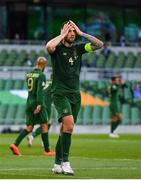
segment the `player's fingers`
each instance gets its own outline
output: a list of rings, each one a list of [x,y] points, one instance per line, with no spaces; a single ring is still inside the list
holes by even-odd
[[[65,28],[64,26],[64,30],[66,30],[71,29],[69,28],[73,25],[69,24],[66,24]]]
[[[72,21],[71,20],[69,21],[70,23],[71,24],[76,27],[76,24]]]

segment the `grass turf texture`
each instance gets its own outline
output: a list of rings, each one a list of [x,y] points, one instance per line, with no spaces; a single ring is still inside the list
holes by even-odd
[[[42,155],[43,150],[41,146],[41,142],[40,137],[36,138],[32,148],[27,147],[27,143],[25,139],[20,146],[20,149],[23,155],[24,156],[18,157],[13,155],[9,149],[9,144],[13,142],[18,135],[12,134],[0,134],[0,178],[3,179],[9,178],[13,179],[20,178],[26,179],[30,178],[35,179],[59,179],[76,178],[80,179],[84,178],[90,179],[88,178],[94,179],[98,178],[105,179],[112,179],[116,178],[125,179],[134,179],[141,178],[141,135],[123,135],[118,139],[111,139],[106,135],[73,135],[71,154],[70,158],[71,164],[75,172],[75,176],[69,176],[52,174],[51,169],[53,165],[54,157],[46,157]],[[50,140],[53,150],[57,139],[57,135],[50,135]]]

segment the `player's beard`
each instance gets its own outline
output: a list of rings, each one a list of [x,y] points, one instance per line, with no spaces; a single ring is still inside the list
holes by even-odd
[[[71,40],[66,37],[65,37],[64,41],[65,41],[69,44],[71,45],[75,40],[75,38],[72,40]]]

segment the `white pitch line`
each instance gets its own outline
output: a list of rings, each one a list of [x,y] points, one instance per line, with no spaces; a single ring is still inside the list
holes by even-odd
[[[118,167],[96,167],[84,168],[86,167],[78,168],[72,168],[75,170],[112,170],[116,169],[114,170],[118,169],[123,170],[121,169],[125,170],[127,169],[130,170],[128,169],[132,170],[141,169],[141,167],[132,167],[134,166],[131,167],[127,166],[129,167],[125,166],[127,167],[122,167],[116,166]],[[40,168],[14,168],[0,169],[0,171],[25,171],[23,170],[27,171],[28,169],[28,171],[35,170],[51,170],[51,168],[42,168],[38,167]]]
[[[130,161],[141,162],[141,159],[112,159],[108,158],[110,159],[106,158],[108,159],[104,158],[106,159],[100,158],[87,157],[79,156],[71,156],[69,157],[74,159],[78,158],[79,159],[90,160],[103,161],[101,160],[108,161]],[[39,157],[46,158],[41,155],[23,155],[19,158],[26,157],[35,157],[33,158],[37,157],[38,158]],[[50,158],[52,158],[51,156]]]
[[[87,157],[85,157],[81,156],[83,157],[75,156],[73,156],[69,158],[74,158],[74,159],[78,158],[86,160],[84,159],[88,160],[92,159],[90,160],[103,161],[101,160],[108,161],[136,161],[134,162],[138,161],[136,162],[141,162],[141,159],[105,159],[101,158],[97,159],[99,158]]]
[[[95,177],[80,177],[76,175],[72,176],[65,175],[61,174],[57,174],[51,173],[53,174],[49,174],[52,175],[51,178],[51,180],[54,174],[55,177],[58,176],[58,180],[61,178],[63,178],[64,180],[66,176],[67,177],[69,178],[67,178],[66,179],[83,179],[81,178],[86,179],[92,179]],[[31,174],[27,174],[30,176],[37,177],[45,177],[49,179],[50,179],[50,176],[43,174],[38,175],[34,174],[35,175]],[[9,175],[16,175],[25,176],[25,174],[20,174],[22,173],[18,174],[17,175],[17,171],[16,173],[12,172],[11,172],[9,173],[8,174]],[[7,173],[8,172],[3,172],[0,174],[7,174]],[[55,179],[57,179],[56,177]]]

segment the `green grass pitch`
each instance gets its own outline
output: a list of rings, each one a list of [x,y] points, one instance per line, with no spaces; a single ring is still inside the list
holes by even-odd
[[[65,179],[69,178],[88,179],[115,179],[141,179],[141,135],[123,135],[118,139],[111,139],[106,135],[73,135],[72,142],[72,146],[70,154],[70,158],[71,164],[75,172],[75,176],[71,176],[57,175],[52,173],[51,169],[53,165],[54,157],[46,157],[42,155],[43,150],[41,146],[41,142],[40,137],[34,140],[34,144],[32,148],[27,147],[27,143],[25,139],[20,146],[20,149],[23,155],[24,156],[18,157],[13,155],[9,149],[9,144],[13,142],[17,136],[17,134],[0,134],[0,179],[7,179],[5,178],[14,179],[18,178],[29,179]],[[53,149],[57,139],[57,135],[50,135],[50,143]]]

